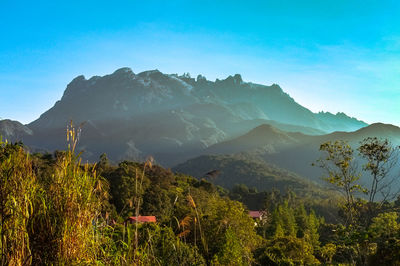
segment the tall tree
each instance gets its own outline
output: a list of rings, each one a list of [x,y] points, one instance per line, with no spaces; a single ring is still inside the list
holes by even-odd
[[[331,184],[340,192],[344,195],[345,203],[344,207],[348,223],[354,223],[356,209],[355,202],[355,193],[360,192],[365,192],[365,189],[357,183],[361,175],[357,172],[357,168],[354,159],[354,151],[347,142],[338,140],[334,142],[328,142],[321,144],[320,151],[324,152],[321,158],[317,160],[317,165],[321,167],[328,174],[322,178]]]
[[[382,197],[382,202],[387,200],[391,196],[395,197],[397,193],[391,193],[391,184],[395,181],[395,177],[390,177],[390,172],[397,161],[397,153],[398,147],[394,147],[387,139],[379,139],[376,137],[369,137],[361,141],[358,149],[360,156],[367,161],[363,166],[363,170],[369,172],[372,178],[371,186],[368,192],[369,196],[369,202],[371,203],[375,201],[378,193],[380,193]]]

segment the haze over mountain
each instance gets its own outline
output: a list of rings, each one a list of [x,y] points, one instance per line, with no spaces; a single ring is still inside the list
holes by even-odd
[[[256,156],[269,163],[273,163],[280,167],[296,173],[310,180],[320,183],[324,183],[321,178],[324,174],[321,169],[312,165],[321,155],[319,148],[321,144],[330,141],[342,140],[347,141],[355,150],[361,141],[368,137],[377,137],[383,139],[388,139],[394,147],[400,145],[400,128],[389,124],[376,123],[352,132],[336,132],[329,134],[314,136],[307,135],[300,133],[286,132],[269,125],[262,125],[239,137],[213,145],[208,148],[203,152],[206,154],[234,154],[245,153],[251,156]],[[392,186],[395,188],[400,186],[398,179]],[[360,167],[363,162],[358,158],[356,158]],[[364,178],[363,183],[368,184],[368,180]],[[400,171],[397,166],[393,171]],[[357,150],[354,155],[357,157]]]
[[[24,127],[16,122],[15,127],[21,129],[12,131],[3,126],[1,133],[7,138],[21,139],[30,146],[51,151],[65,148],[65,128],[71,119],[76,124],[84,123],[79,147],[85,151],[84,157],[95,161],[101,153],[106,152],[112,160],[130,159],[135,160],[143,159],[148,155],[153,155],[160,164],[171,166],[201,153],[208,147],[239,136],[262,124],[268,124],[288,132],[300,132],[310,135],[319,135],[336,131],[352,131],[366,126],[367,124],[344,114],[314,113],[297,103],[276,84],[268,86],[243,81],[239,74],[213,82],[200,75],[196,79],[187,74],[180,76],[176,74],[164,74],[157,70],[147,71],[137,74],[128,68],[122,68],[104,77],[96,76],[87,79],[83,76],[76,77],[67,87],[61,99],[50,109],[44,113],[36,120]],[[276,141],[289,142],[294,140],[290,136]]]

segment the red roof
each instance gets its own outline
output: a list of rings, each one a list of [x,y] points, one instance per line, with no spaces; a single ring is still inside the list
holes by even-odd
[[[259,211],[249,211],[249,216],[253,218],[261,218],[264,213],[265,212]]]
[[[156,217],[154,216],[139,216],[138,218],[133,216],[127,219],[127,222],[132,222],[130,223],[136,222],[137,219],[138,221],[139,222],[143,222],[141,223],[147,222],[151,222],[155,223],[156,221]]]

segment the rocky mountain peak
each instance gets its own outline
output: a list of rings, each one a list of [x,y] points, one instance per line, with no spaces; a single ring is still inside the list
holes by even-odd
[[[235,84],[242,84],[243,82],[242,78],[240,74],[236,74],[233,76],[233,80]]]
[[[236,74],[233,76],[228,76],[226,79],[222,80],[217,79],[216,82],[216,84],[220,84],[226,86],[236,86],[240,85],[244,83],[240,74]]]

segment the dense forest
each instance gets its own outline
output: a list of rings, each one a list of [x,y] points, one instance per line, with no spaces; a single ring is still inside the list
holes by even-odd
[[[395,154],[396,148],[386,141],[374,138],[365,139],[355,152],[345,141],[328,142],[321,145],[321,158],[314,163],[325,171],[327,184],[336,189],[331,199],[322,201],[305,195],[298,195],[288,188],[285,193],[274,189],[262,191],[239,184],[229,190],[212,184],[209,180],[194,178],[186,175],[174,173],[155,164],[151,158],[143,162],[123,161],[116,165],[110,163],[104,153],[96,164],[81,163],[80,154],[75,152],[78,134],[74,128],[68,128],[68,149],[50,154],[29,154],[21,143],[0,142],[0,265],[49,265],[53,264],[74,265],[78,264],[123,265],[313,265],[317,264],[332,265],[342,264],[347,265],[400,265],[400,232],[399,215],[400,201],[395,191],[390,191],[390,186],[397,174],[390,171],[396,159]],[[128,217],[155,216],[158,221],[143,223]],[[359,183],[360,173],[369,174],[371,182],[366,186]],[[361,169],[353,164],[356,153],[362,156],[365,162]],[[249,216],[249,210],[255,207],[264,215],[256,219]],[[327,215],[326,208],[335,213],[335,220]]]

